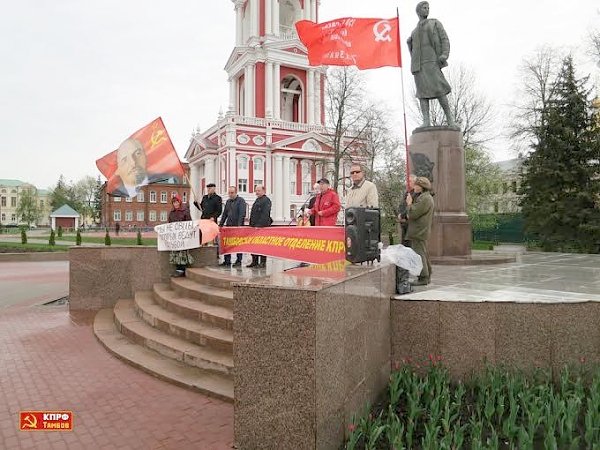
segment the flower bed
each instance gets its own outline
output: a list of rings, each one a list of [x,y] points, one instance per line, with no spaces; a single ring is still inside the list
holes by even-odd
[[[439,357],[432,357],[424,364],[405,362],[392,372],[386,401],[371,410],[367,416],[349,425],[348,449],[536,449],[600,449],[600,368],[586,365],[584,359],[579,367],[565,367],[553,380],[549,371],[537,370],[528,373],[497,367],[488,367],[485,372],[464,383],[453,384]]]

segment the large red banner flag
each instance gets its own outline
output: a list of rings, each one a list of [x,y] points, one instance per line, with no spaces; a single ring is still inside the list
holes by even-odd
[[[349,66],[354,65],[361,69],[367,69],[388,66],[401,67],[401,55],[399,39],[399,21],[397,17],[392,19],[368,18],[342,18],[318,24],[307,20],[298,21],[295,25],[300,39],[307,49],[309,62],[311,66],[328,65]]]
[[[100,172],[108,179],[106,193],[116,196],[135,197],[138,193],[140,188],[145,185],[162,181],[175,177],[183,178],[185,172],[161,118],[159,117],[127,138],[117,149],[97,160],[96,165]]]

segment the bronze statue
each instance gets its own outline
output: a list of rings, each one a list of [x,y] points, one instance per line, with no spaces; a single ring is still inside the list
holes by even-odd
[[[446,66],[450,50],[450,42],[441,22],[435,19],[428,19],[429,11],[429,2],[422,1],[417,4],[416,11],[420,21],[408,40],[408,45],[411,55],[411,71],[414,75],[416,87],[416,95],[419,100],[423,119],[423,127],[431,126],[429,100],[434,99],[438,100],[445,114],[449,127],[456,127],[455,121],[449,106],[447,95],[451,92],[451,88],[444,76],[441,69]]]

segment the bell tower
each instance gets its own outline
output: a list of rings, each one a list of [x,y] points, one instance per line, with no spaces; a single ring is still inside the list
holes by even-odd
[[[275,223],[288,224],[295,217],[307,199],[315,181],[331,173],[333,166],[329,135],[325,126],[325,88],[326,68],[309,66],[306,49],[297,37],[294,23],[304,19],[318,21],[320,0],[231,0],[234,6],[236,31],[235,44],[225,65],[229,86],[229,101],[225,114],[220,114],[216,124],[204,131],[195,132],[186,153],[190,166],[192,186],[199,196],[208,183],[214,182],[220,195],[225,194],[228,186],[236,186],[241,197],[251,206],[255,198],[254,189],[257,184],[264,185],[273,205],[271,215]]]
[[[296,21],[305,19],[317,22],[319,0],[232,0],[235,6],[236,20],[236,45],[225,68],[230,83],[229,106],[228,111],[241,116],[280,120],[291,122],[311,124],[323,124],[324,70],[309,67],[305,52],[297,37],[294,25]]]

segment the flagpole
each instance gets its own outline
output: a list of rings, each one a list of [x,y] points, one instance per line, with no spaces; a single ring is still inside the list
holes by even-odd
[[[410,165],[409,152],[409,146],[407,128],[406,114],[405,95],[404,81],[403,70],[401,59],[401,42],[400,28],[399,13],[399,9],[397,6],[398,39],[398,54],[400,66],[401,89],[402,97],[403,123],[404,129],[404,133],[406,156],[406,180],[407,192],[409,188]]]

